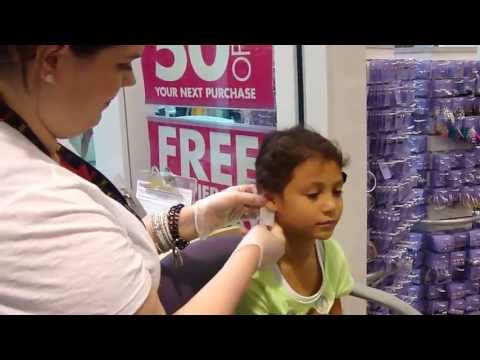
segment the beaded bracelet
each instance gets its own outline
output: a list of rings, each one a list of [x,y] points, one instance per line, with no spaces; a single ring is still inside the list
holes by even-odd
[[[168,220],[168,227],[171,235],[173,239],[175,245],[178,249],[182,250],[189,245],[189,242],[181,238],[179,232],[179,217],[181,210],[185,206],[182,204],[177,204],[179,205],[172,206],[169,211],[167,216]]]

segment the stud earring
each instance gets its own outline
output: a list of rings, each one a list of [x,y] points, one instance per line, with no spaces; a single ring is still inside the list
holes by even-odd
[[[48,74],[44,77],[44,81],[47,83],[53,84],[55,82],[54,78],[52,74]]]

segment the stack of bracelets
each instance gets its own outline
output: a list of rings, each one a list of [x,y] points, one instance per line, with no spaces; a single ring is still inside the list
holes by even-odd
[[[189,244],[189,242],[181,238],[179,234],[178,223],[179,225],[179,215],[184,205],[179,203],[178,205],[172,206],[167,214],[154,214],[152,217],[152,223],[155,234],[156,235],[154,241],[156,247],[159,254],[165,253],[172,250],[175,262],[180,267],[183,263],[180,252],[182,250]]]

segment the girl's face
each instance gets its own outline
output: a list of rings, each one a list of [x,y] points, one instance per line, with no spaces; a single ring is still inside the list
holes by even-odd
[[[330,238],[341,216],[343,209],[342,191],[343,183],[342,169],[335,161],[325,160],[318,156],[308,159],[294,169],[293,177],[281,194],[274,194],[272,204],[276,212],[276,220],[283,229],[287,237],[303,239],[314,239],[325,240]]]

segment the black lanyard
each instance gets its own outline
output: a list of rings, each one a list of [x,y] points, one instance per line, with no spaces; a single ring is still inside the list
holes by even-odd
[[[60,159],[60,165],[66,168],[79,176],[96,185],[104,194],[117,201],[144,224],[141,218],[118,189],[98,170],[86,161],[60,144],[57,153]],[[4,105],[0,105],[0,121],[3,121],[22,134],[41,151],[50,157],[48,150],[33,132],[26,123],[20,116]]]

